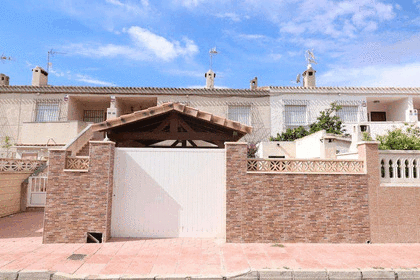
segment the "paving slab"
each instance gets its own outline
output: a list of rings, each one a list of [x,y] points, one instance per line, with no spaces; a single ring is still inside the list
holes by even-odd
[[[420,279],[420,244],[318,244],[284,243],[279,246],[275,244],[253,244],[225,243],[224,240],[207,238],[187,238],[141,239],[114,238],[104,244],[42,244],[42,213],[31,212],[17,214],[10,217],[0,218],[0,280],[9,279],[29,279],[40,280],[52,276],[52,280],[77,279],[148,279],[219,280],[236,279],[240,280],[309,279],[349,280],[364,279],[395,279],[396,273],[399,279]],[[12,224],[17,224],[19,233],[14,235]],[[58,272],[52,275],[53,270]]]

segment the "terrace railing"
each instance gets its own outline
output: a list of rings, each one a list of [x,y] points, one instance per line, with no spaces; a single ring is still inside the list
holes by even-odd
[[[420,186],[420,151],[379,151],[379,160],[381,183],[384,184],[389,184],[399,186],[409,185],[410,186]]]
[[[38,160],[13,159],[4,158],[0,158],[0,172],[14,172],[29,173],[33,173],[37,168],[46,163],[46,161]]]

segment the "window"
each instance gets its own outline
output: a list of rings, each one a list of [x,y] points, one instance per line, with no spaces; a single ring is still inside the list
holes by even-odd
[[[59,103],[57,102],[38,102],[36,106],[36,115],[35,122],[53,122],[58,121],[59,117]]]
[[[96,123],[101,122],[105,120],[105,111],[103,110],[84,110],[83,121],[86,122],[92,122]]]
[[[353,123],[358,122],[358,106],[342,106],[342,108],[338,111],[337,112],[337,117],[338,115],[343,122],[344,123]]]
[[[251,124],[251,107],[249,106],[229,106],[228,109],[228,119],[250,126]]]
[[[307,118],[306,105],[285,105],[285,110],[284,114],[285,118],[285,125],[288,127],[292,127],[305,126],[307,123]]]

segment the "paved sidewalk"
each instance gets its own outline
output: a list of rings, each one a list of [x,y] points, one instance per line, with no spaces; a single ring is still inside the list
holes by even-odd
[[[0,219],[0,271],[33,271],[37,270],[56,271],[72,274],[107,275],[114,274],[123,275],[127,274],[132,275],[158,276],[173,275],[195,276],[204,275],[233,275],[243,273],[251,270],[274,269],[377,269],[420,268],[420,244],[248,244],[226,243],[222,240],[210,239],[177,238],[171,239],[112,239],[111,242],[100,244],[42,244],[42,212],[26,212]]]

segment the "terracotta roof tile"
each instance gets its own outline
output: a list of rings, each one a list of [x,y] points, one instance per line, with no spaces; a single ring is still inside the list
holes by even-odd
[[[233,121],[222,117],[212,115],[211,113],[204,112],[188,106],[186,106],[180,103],[174,103],[165,103],[159,106],[151,107],[150,108],[125,115],[99,123],[93,124],[92,127],[93,131],[102,131],[111,128],[134,122],[140,120],[144,119],[171,111],[177,111],[183,114],[187,115],[219,125],[247,134],[252,132],[252,127],[244,125],[238,122]]]

